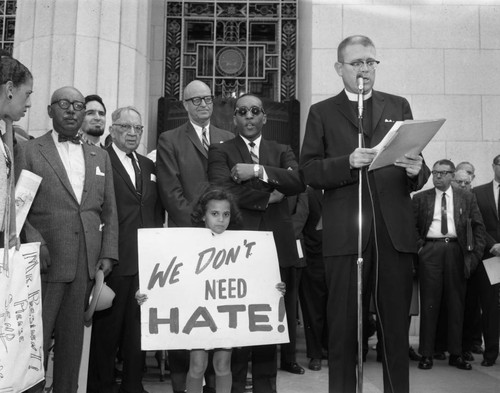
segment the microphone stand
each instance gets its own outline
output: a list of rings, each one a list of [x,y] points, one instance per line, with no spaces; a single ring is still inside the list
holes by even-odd
[[[362,230],[363,226],[362,217],[362,196],[363,170],[362,166],[359,170],[358,206],[358,212],[359,216],[358,221],[358,247],[357,270],[357,318],[358,322],[357,327],[358,351],[357,376],[357,393],[363,393],[363,306],[362,302],[363,298],[363,267],[362,244]],[[363,140],[363,85],[361,84],[358,88],[358,147],[362,149],[364,145]]]

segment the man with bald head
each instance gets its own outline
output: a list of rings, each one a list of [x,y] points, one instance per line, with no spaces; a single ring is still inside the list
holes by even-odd
[[[183,97],[184,107],[188,114],[189,120],[178,128],[164,132],[160,135],[157,152],[157,173],[159,192],[163,206],[168,214],[168,227],[192,227],[191,218],[192,207],[208,182],[207,174],[209,145],[221,143],[234,137],[233,133],[218,128],[210,124],[210,120],[213,109],[213,97],[209,86],[200,81],[196,80],[191,82],[185,87]],[[188,351],[169,351],[169,363],[171,370],[172,382],[174,393],[178,391],[184,391],[186,375],[189,365]]]
[[[55,91],[48,106],[48,114],[53,124],[53,130],[38,138],[25,143],[20,154],[20,168],[28,170],[42,177],[42,181],[32,205],[24,229],[25,240],[29,242],[41,242],[40,258],[42,281],[42,295],[45,366],[53,336],[54,345],[53,392],[76,393],[83,339],[84,323],[84,313],[92,283],[99,269],[107,276],[118,259],[118,224],[111,164],[108,154],[98,147],[80,142],[78,135],[85,113],[84,96],[74,87],[64,87]]]

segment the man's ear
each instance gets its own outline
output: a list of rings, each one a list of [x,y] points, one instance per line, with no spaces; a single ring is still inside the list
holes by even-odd
[[[52,105],[48,105],[47,107],[47,111],[49,118],[53,118],[52,107]]]
[[[337,62],[336,62],[334,66],[335,69],[337,73],[341,78],[343,74],[343,68],[341,63]]]
[[[263,117],[263,124],[264,126],[267,122],[267,114],[264,114]]]

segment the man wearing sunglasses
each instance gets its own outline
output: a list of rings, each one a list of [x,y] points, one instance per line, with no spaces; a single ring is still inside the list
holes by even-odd
[[[167,211],[169,227],[192,227],[191,216],[192,209],[208,182],[207,174],[208,158],[208,147],[235,138],[231,132],[217,128],[210,123],[213,110],[213,97],[209,86],[200,81],[196,80],[189,83],[185,88],[183,94],[183,103],[189,117],[189,121],[174,129],[162,133],[159,137],[156,163],[159,192],[163,207]],[[173,350],[169,352],[169,363],[174,393],[185,391],[186,376],[189,366],[189,351]]]
[[[471,370],[471,365],[462,358],[462,332],[465,302],[466,281],[481,261],[485,242],[485,230],[479,207],[473,194],[458,187],[451,187],[455,172],[455,166],[451,161],[445,159],[435,162],[432,172],[434,188],[415,194],[413,198],[413,207],[417,226],[419,251],[418,255],[421,309],[420,330],[420,347],[419,351],[422,357],[418,367],[423,370],[430,370],[433,366],[432,357],[434,353],[436,331],[441,303],[445,306],[447,313],[447,349],[450,354],[449,365],[462,370]]]
[[[84,314],[92,282],[98,269],[102,269],[105,276],[111,272],[113,265],[118,259],[118,223],[112,169],[108,154],[101,148],[81,142],[77,135],[85,114],[84,96],[74,87],[63,87],[53,93],[48,112],[53,124],[53,130],[38,138],[25,143],[20,154],[20,169],[26,169],[40,176],[42,181],[32,205],[24,228],[25,240],[29,242],[40,242],[40,262],[42,277],[42,296],[45,367],[47,362],[53,335],[55,339],[53,378],[53,391],[76,393],[83,340],[84,324]]]
[[[339,94],[311,106],[308,117],[301,155],[301,167],[306,183],[314,188],[324,190],[323,211],[323,247],[328,294],[327,314],[329,331],[329,392],[350,393],[356,391],[357,312],[357,275],[359,216],[359,183],[362,178],[362,213],[363,307],[366,319],[372,294],[385,350],[382,358],[385,392],[407,393],[409,389],[409,366],[408,319],[412,288],[412,263],[417,251],[415,228],[410,193],[422,188],[429,176],[429,170],[419,155],[405,155],[393,165],[368,172],[367,167],[377,154],[372,147],[377,145],[396,122],[413,118],[408,100],[401,97],[373,90],[378,62],[375,46],[370,38],[358,35],[345,38],[338,46],[335,70],[342,79],[344,88]],[[362,110],[362,134],[358,130],[360,106]]]
[[[287,284],[287,292],[292,284],[287,283],[290,269],[298,260],[293,224],[286,196],[299,194],[304,191],[305,187],[298,173],[298,165],[290,147],[262,138],[262,129],[268,120],[261,99],[251,94],[246,94],[237,99],[233,120],[239,135],[235,138],[222,144],[211,145],[209,152],[208,175],[210,182],[224,186],[236,197],[243,219],[244,230],[272,231],[275,239],[282,279]],[[277,362],[276,357],[276,345],[257,346],[233,349],[232,362],[233,382],[232,393],[244,393],[249,353],[252,354],[253,393],[272,393],[276,391]]]

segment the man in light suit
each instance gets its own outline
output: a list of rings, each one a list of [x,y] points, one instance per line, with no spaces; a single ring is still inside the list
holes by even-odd
[[[210,120],[213,109],[213,97],[210,89],[205,83],[196,80],[191,82],[185,87],[183,95],[184,105],[190,120],[178,128],[161,133],[158,143],[156,164],[160,197],[164,208],[167,212],[169,227],[192,227],[191,214],[193,206],[208,183],[207,175],[208,157],[208,146],[221,143],[234,137],[232,133],[218,128],[210,124]],[[189,352],[179,350],[173,350],[168,352],[169,362],[174,393],[185,391],[185,382],[189,364]],[[212,362],[210,361],[208,371],[211,375]]]
[[[479,263],[477,270],[473,273],[471,278],[473,288],[478,295],[482,313],[481,319],[485,348],[484,347],[482,366],[489,367],[493,366],[498,358],[499,350],[499,311],[498,304],[500,284],[491,285],[486,273],[483,263]],[[492,166],[494,174],[494,178],[492,182],[476,187],[473,189],[485,226],[485,246],[483,260],[495,256],[500,256],[500,204],[499,200],[500,174],[500,155],[497,155],[493,160]]]
[[[322,214],[323,222],[323,251],[328,292],[327,316],[329,333],[329,392],[350,393],[356,390],[357,298],[358,220],[358,192],[360,175],[363,180],[362,220],[363,282],[363,307],[366,317],[373,285],[374,302],[384,347],[383,355],[384,387],[386,392],[404,393],[409,391],[409,369],[408,318],[412,289],[412,261],[417,251],[415,226],[413,219],[410,193],[423,187],[430,173],[421,156],[405,155],[393,165],[369,172],[365,169],[374,159],[376,152],[372,147],[379,143],[396,122],[413,118],[408,101],[404,98],[373,90],[377,65],[375,45],[366,36],[352,36],[343,40],[338,47],[335,69],[343,81],[345,89],[336,96],[312,105],[309,113],[301,156],[301,168],[306,183],[316,189],[324,189]],[[362,76],[363,121],[362,148],[358,142],[358,75]]]
[[[158,198],[154,162],[136,152],[140,142],[143,131],[141,115],[133,106],[116,109],[112,114],[112,125],[109,130],[113,143],[107,148],[112,166],[119,225],[119,263],[107,278],[107,284],[116,294],[111,308],[94,313],[87,392],[104,393],[113,393],[114,377],[114,362],[120,342],[123,361],[123,375],[119,392],[134,393],[143,393],[142,377],[144,364],[144,357],[141,351],[140,310],[134,295],[139,288],[138,273],[138,255],[137,230],[141,228],[162,227],[162,209]]]
[[[118,258],[118,225],[111,164],[107,153],[98,147],[82,144],[77,135],[83,120],[85,107],[83,95],[74,87],[63,87],[53,93],[47,112],[53,123],[53,130],[39,138],[26,142],[20,154],[20,169],[26,169],[42,177],[42,181],[32,205],[25,228],[25,239],[29,242],[41,242],[40,257],[42,276],[42,297],[45,365],[53,335],[55,340],[53,382],[54,391],[76,393],[83,339],[84,313],[90,290],[97,269],[102,269],[105,275],[109,274]]]
[[[447,348],[450,354],[449,365],[464,370],[471,370],[471,365],[462,358],[462,332],[465,302],[466,280],[475,269],[481,260],[484,246],[484,225],[474,194],[451,185],[456,167],[451,161],[444,159],[436,162],[432,171],[434,188],[415,194],[413,198],[413,205],[418,234],[419,254],[419,273],[421,308],[420,339],[420,353],[422,357],[418,367],[423,370],[430,370],[433,366],[432,356],[434,352],[436,330],[442,298],[447,310]]]
[[[292,276],[289,269],[297,263],[298,257],[293,224],[288,203],[285,196],[298,194],[304,191],[305,187],[299,175],[297,162],[290,147],[262,138],[262,129],[267,119],[261,100],[254,95],[246,94],[237,99],[233,120],[238,130],[239,136],[222,144],[211,145],[209,152],[208,176],[211,183],[222,185],[235,195],[243,218],[243,227],[248,230],[273,231],[279,260],[281,277],[287,287],[292,285]],[[249,351],[252,352],[253,393],[273,393],[276,389],[277,360],[276,355],[276,344],[233,349],[232,360],[233,384],[231,393],[243,393],[246,379]]]

